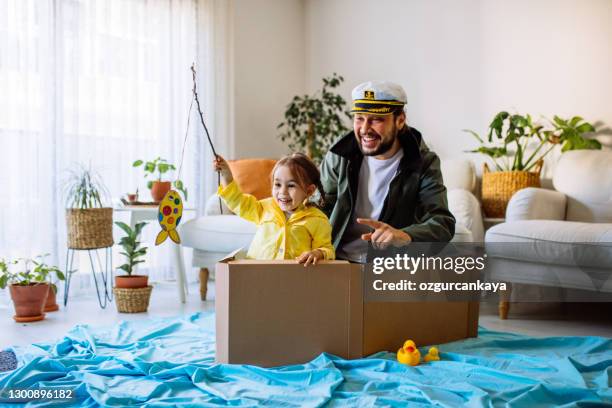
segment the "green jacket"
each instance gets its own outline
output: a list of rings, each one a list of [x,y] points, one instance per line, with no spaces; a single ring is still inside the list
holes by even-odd
[[[379,220],[408,233],[415,242],[448,242],[453,238],[455,227],[455,219],[448,209],[446,189],[443,183],[439,157],[426,146],[419,131],[405,126],[398,135],[404,154],[400,162],[398,170],[390,185]],[[353,131],[333,144],[321,165],[322,184],[326,195],[324,211],[330,218],[333,244],[337,248],[350,221],[356,198],[359,172],[363,157]]]

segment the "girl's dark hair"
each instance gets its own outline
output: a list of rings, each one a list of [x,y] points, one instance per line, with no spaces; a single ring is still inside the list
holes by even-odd
[[[274,182],[274,175],[277,169],[282,166],[288,167],[292,174],[296,179],[297,183],[306,191],[308,186],[312,184],[315,186],[319,193],[319,200],[315,203],[311,203],[323,209],[325,202],[325,193],[321,182],[321,178],[319,170],[315,164],[309,157],[302,153],[294,153],[280,159],[275,165],[271,173],[272,185]]]

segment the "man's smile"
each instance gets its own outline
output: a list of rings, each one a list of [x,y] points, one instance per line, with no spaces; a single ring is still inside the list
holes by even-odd
[[[362,146],[367,149],[372,149],[377,147],[381,140],[381,136],[374,134],[368,134],[364,136],[361,136],[360,134],[360,138]]]

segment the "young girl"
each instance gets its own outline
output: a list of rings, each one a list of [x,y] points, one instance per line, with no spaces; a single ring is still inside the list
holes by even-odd
[[[232,211],[241,217],[258,225],[257,231],[247,254],[248,258],[264,260],[281,259],[295,259],[304,265],[315,264],[321,259],[330,260],[335,259],[335,252],[331,242],[331,226],[327,217],[315,204],[307,200],[318,190],[321,197],[319,205],[323,205],[324,193],[321,183],[319,171],[314,163],[305,155],[296,153],[278,160],[272,172],[272,197],[258,201],[254,196],[242,193],[233,178],[229,165],[222,157],[218,156],[213,163],[215,170],[221,173],[221,185],[218,190],[218,194]]]

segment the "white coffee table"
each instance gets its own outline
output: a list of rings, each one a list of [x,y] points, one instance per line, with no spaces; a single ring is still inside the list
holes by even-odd
[[[119,204],[114,207],[114,211],[119,212],[129,212],[130,218],[129,226],[133,229],[138,222],[154,220],[157,226],[158,214],[158,206],[154,205],[136,205],[138,206],[123,205]],[[188,288],[182,246],[168,239],[168,245],[171,245],[174,259],[175,266],[177,271],[177,284],[179,292],[179,297],[182,303],[185,303],[188,292]],[[183,207],[183,214],[187,212],[195,212],[194,208]],[[184,215],[181,220],[186,220]]]

